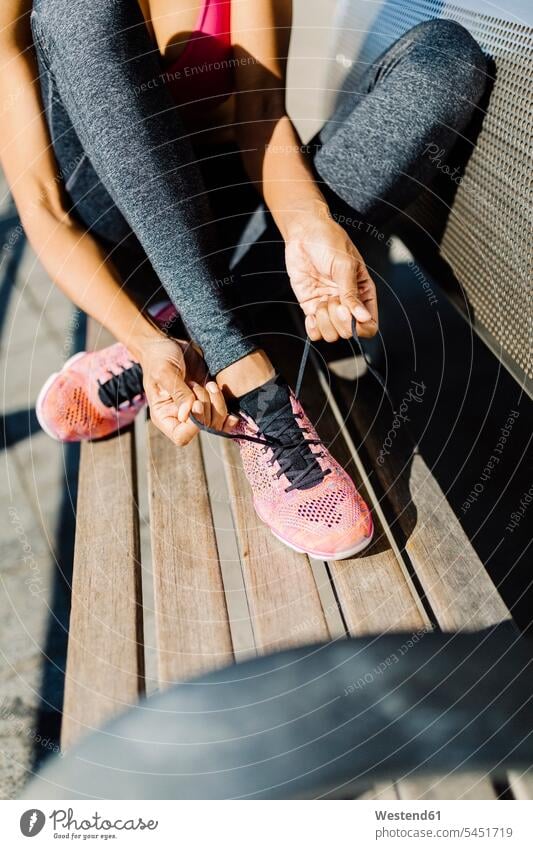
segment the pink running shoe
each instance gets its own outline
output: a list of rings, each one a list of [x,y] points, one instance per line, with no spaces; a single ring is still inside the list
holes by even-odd
[[[105,437],[128,426],[145,404],[141,366],[133,361],[127,349],[120,342],[104,349],[90,353],[81,352],[70,358],[59,372],[51,375],[40,391],[36,405],[37,418],[44,431],[53,438],[62,442],[74,442]]]
[[[52,374],[41,389],[36,404],[36,414],[42,429],[51,437],[62,442],[73,442],[106,437],[128,426],[145,404],[141,366],[133,361],[124,345],[118,343],[93,353],[80,352],[69,359],[59,372]],[[147,310],[160,328],[169,329],[180,314],[170,301],[162,301]]]
[[[373,536],[373,524],[370,512],[351,479],[322,443],[298,400],[283,379],[278,376],[239,400],[242,420],[234,434],[239,441],[244,471],[252,488],[255,510],[278,539],[296,551],[320,559],[342,559],[352,557],[369,545]]]

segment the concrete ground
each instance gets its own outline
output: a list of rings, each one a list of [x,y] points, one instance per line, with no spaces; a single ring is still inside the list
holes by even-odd
[[[51,284],[25,240],[4,183],[0,182],[0,356],[3,468],[0,493],[0,798],[16,797],[33,768],[57,744],[67,635],[76,487],[77,447],[63,449],[39,430],[34,411],[38,390],[50,373],[83,344],[83,322],[63,295]],[[524,626],[530,611],[529,577],[520,533],[505,533],[506,522],[530,484],[527,467],[520,459],[528,440],[531,408],[511,379],[497,367],[495,359],[474,338],[440,293],[438,312],[447,338],[454,341],[442,354],[426,301],[407,265],[405,253],[397,250],[386,276],[387,285],[382,293],[383,329],[389,357],[391,386],[401,394],[411,375],[411,364],[403,342],[414,327],[420,369],[431,396],[432,426],[428,434],[426,410],[411,425],[415,438],[487,566]],[[289,106],[305,141],[319,126],[330,96],[323,86],[333,60],[329,59],[335,0],[297,0],[291,72]],[[521,410],[505,458],[493,479],[486,484],[483,498],[464,514],[460,508],[477,482],[510,409]],[[141,500],[143,539],[149,530],[145,500]],[[149,558],[145,556],[145,600],[149,606]],[[401,329],[406,315],[410,318],[410,328]],[[472,455],[472,433],[479,437]],[[152,654],[148,637],[148,674]],[[141,498],[146,488],[140,480]],[[505,500],[498,501],[505,488]]]
[[[5,183],[0,174],[0,356],[3,468],[0,484],[0,799],[17,797],[33,766],[54,747],[57,738],[62,692],[62,672],[65,660],[65,637],[68,624],[68,594],[72,555],[77,455],[76,447],[65,450],[39,430],[34,411],[38,390],[50,373],[58,369],[71,353],[83,346],[83,320],[48,278],[25,239]],[[329,41],[335,0],[300,0],[296,4],[294,55],[291,67],[292,106],[304,137],[309,137],[318,129],[323,111],[322,81],[328,66],[326,46]],[[148,534],[147,513],[142,518],[143,534]]]

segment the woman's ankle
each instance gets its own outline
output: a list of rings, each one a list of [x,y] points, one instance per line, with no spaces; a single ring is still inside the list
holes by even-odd
[[[261,386],[274,376],[276,372],[265,352],[261,350],[257,350],[234,363],[217,374],[216,381],[226,397],[231,398],[237,398]]]

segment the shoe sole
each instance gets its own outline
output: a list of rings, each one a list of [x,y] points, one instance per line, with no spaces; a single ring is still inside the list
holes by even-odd
[[[51,374],[42,387],[38,395],[35,408],[38,421],[41,428],[46,434],[56,441],[61,442],[66,442],[69,440],[62,440],[51,428],[48,424],[44,416],[43,407],[46,396],[50,388],[60,374],[72,366],[73,363],[85,356],[87,352],[83,351],[74,355],[67,360],[59,371]]]
[[[289,548],[298,553],[305,554],[316,559],[325,560],[332,560],[334,561],[348,559],[363,551],[372,541],[374,534],[374,527],[372,522],[371,533],[355,546],[347,550],[340,552],[326,552],[312,551],[308,549],[303,549],[289,542],[279,535],[271,528],[269,528],[274,537]]]

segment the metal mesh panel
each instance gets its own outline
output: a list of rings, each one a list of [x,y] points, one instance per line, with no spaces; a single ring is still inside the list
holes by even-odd
[[[436,17],[452,18],[465,26],[495,63],[496,77],[483,127],[458,189],[441,241],[441,252],[464,288],[473,316],[474,327],[531,393],[533,373],[531,353],[532,296],[531,277],[531,259],[533,255],[532,203],[533,197],[532,165],[533,89],[533,28],[523,24],[485,15],[461,6],[429,0],[411,0],[399,3],[386,2],[370,15],[368,4],[350,1],[339,16],[335,52],[337,61],[330,80],[331,88],[340,91],[351,58],[356,57],[360,72],[405,31],[421,21]]]

